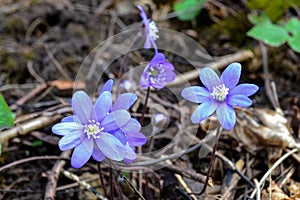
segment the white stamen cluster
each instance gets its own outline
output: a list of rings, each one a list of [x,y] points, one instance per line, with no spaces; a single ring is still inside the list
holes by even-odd
[[[210,94],[211,97],[216,100],[221,102],[225,100],[227,95],[228,95],[229,88],[226,88],[224,84],[223,84],[213,87],[213,91]]]
[[[159,38],[158,32],[159,32],[157,27],[154,21],[151,21],[149,24],[149,34],[150,38],[154,40],[154,41],[158,38]]]
[[[150,65],[148,72],[149,78],[152,83],[160,83],[165,81],[166,79],[166,74],[165,69],[164,69],[162,64],[157,64],[153,65]]]
[[[95,139],[101,137],[98,134],[102,132],[105,129],[102,127],[100,127],[100,123],[95,121],[96,120],[88,120],[89,124],[84,126],[84,133],[86,133],[89,140],[92,136]]]

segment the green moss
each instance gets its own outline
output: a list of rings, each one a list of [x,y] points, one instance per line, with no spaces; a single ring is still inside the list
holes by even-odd
[[[25,34],[26,32],[26,26],[22,18],[18,17],[14,17],[9,21],[8,21],[6,26],[8,33],[13,34],[20,34],[18,33]]]
[[[30,1],[31,5],[36,5],[41,2],[40,1],[40,0],[32,0]]]
[[[14,59],[11,57],[7,57],[5,64],[5,66],[9,69],[17,69],[18,67],[18,62]]]
[[[240,13],[236,16],[228,17],[227,19],[223,20],[218,23],[213,25],[212,28],[216,33],[221,34],[225,34],[233,44],[235,44],[238,46],[245,45],[248,39],[246,35],[247,32],[251,27],[252,26],[248,20],[247,17],[246,13]]]
[[[29,50],[27,50],[23,52],[23,55],[24,59],[29,60],[33,60],[36,56],[37,55],[33,52]]]

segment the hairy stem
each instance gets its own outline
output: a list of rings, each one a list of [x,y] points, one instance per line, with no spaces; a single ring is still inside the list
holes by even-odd
[[[100,162],[97,164],[99,177],[101,183],[102,189],[103,187],[104,196],[107,197],[108,197],[106,189],[103,178],[102,173],[101,167],[101,163]]]
[[[144,119],[144,117],[146,110],[147,105],[150,92],[150,87],[148,87],[147,90],[147,92],[144,105],[142,112],[142,115],[140,119],[140,124],[143,125]]]

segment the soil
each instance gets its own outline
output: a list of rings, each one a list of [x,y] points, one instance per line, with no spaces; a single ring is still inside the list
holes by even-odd
[[[0,91],[10,107],[23,97],[30,95],[28,99],[12,108],[17,120],[14,126],[19,126],[28,121],[37,118],[52,109],[67,106],[74,90],[89,88],[72,86],[84,61],[96,46],[109,37],[131,28],[141,26],[141,21],[136,2],[124,0],[62,0],[5,0],[0,2]],[[175,17],[168,19],[157,20],[157,25],[186,34],[197,42],[216,60],[222,56],[229,55],[246,49],[254,52],[254,57],[241,62],[243,67],[241,82],[254,83],[261,88],[253,98],[253,107],[274,111],[274,107],[268,98],[265,83],[265,76],[262,65],[262,54],[259,42],[245,35],[252,26],[247,19],[248,9],[242,2],[220,0],[216,5],[208,4],[193,21],[181,21]],[[280,107],[293,139],[297,142],[299,138],[300,74],[300,56],[285,44],[278,48],[267,47],[269,78],[275,84]],[[0,172],[0,199],[44,199],[50,172],[57,161],[56,159],[38,159],[13,166]],[[25,135],[18,135],[6,141],[2,141],[2,153],[0,159],[0,168],[10,163],[27,158],[42,156],[61,156],[57,143],[60,138],[52,134],[51,127],[70,112],[56,114],[57,120],[33,130]],[[255,152],[250,152],[242,142],[225,133],[220,136],[218,151],[234,163],[241,159],[248,165],[240,170],[253,182],[254,179],[260,180],[268,168],[289,149],[267,143]],[[140,186],[146,199],[189,199],[192,198],[181,184],[175,172],[166,167],[153,172],[159,177],[159,182],[153,173],[145,173],[144,184]],[[154,144],[154,149],[160,149],[171,143],[174,132],[179,130],[180,117],[174,106],[184,105],[178,100],[171,90],[166,88],[154,93],[151,102],[155,102],[155,96],[166,104],[162,105],[171,116],[165,131],[161,131],[165,136]],[[62,174],[59,174],[57,182],[56,199],[96,199],[95,195]],[[283,179],[300,189],[300,173],[299,162],[296,158],[288,157],[273,173],[272,179],[278,184]],[[105,72],[98,84],[102,85],[108,78],[117,78],[120,68],[120,60],[127,59],[128,66],[136,66],[148,59],[154,54],[150,51],[140,50],[111,63],[109,70]],[[98,180],[97,163],[91,159],[82,169],[73,169],[68,158],[63,169],[79,176],[81,180],[85,180],[103,195],[103,188]],[[200,174],[206,173],[210,157],[206,156],[200,159],[196,150],[173,162],[175,166]],[[217,194],[211,193],[216,198],[220,193],[220,188],[236,175],[222,160],[216,159],[212,176]],[[170,11],[173,1],[161,1],[142,0],[139,4],[145,3],[146,13],[155,19]],[[116,199],[138,199],[138,195],[123,182],[118,180],[120,171],[114,170],[115,191],[114,195]],[[253,189],[242,179],[236,179],[237,183],[231,193],[232,197],[223,199],[242,199],[245,191],[249,197]],[[166,52],[176,63],[177,73],[184,73],[193,69],[183,57],[174,53]],[[202,184],[183,175],[183,179],[194,192],[200,191]],[[288,195],[286,199],[294,199],[288,184],[281,183],[282,194]],[[109,167],[103,167],[106,188],[111,197],[109,183]],[[127,173],[127,177],[138,188],[139,182],[137,173]],[[142,100],[130,111],[139,117],[143,107]],[[196,106],[192,104],[181,106],[190,113]],[[287,178],[281,177],[280,172],[286,174],[291,168],[295,171]],[[46,83],[46,86],[30,96],[31,91]],[[205,134],[205,128],[198,132],[197,138],[203,138]],[[200,85],[199,79],[191,79],[190,85]],[[271,183],[267,182],[262,189],[271,188]],[[103,52],[103,56],[110,57],[109,52]],[[245,173],[246,167],[252,171]],[[159,192],[158,181],[162,186]],[[205,195],[197,196],[201,200]],[[145,90],[140,94],[145,97]],[[151,124],[146,116],[146,123]],[[186,126],[192,126],[189,122]],[[188,140],[185,136],[182,140]]]

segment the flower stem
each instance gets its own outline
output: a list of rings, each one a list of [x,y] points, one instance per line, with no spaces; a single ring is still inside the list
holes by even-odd
[[[104,196],[107,197],[108,197],[104,182],[102,174],[101,165],[100,161],[97,165],[98,169],[99,178],[101,183],[102,189],[103,187]]]
[[[215,141],[215,145],[214,145],[211,157],[209,164],[208,169],[206,180],[201,191],[198,193],[193,193],[191,194],[199,195],[203,194],[206,190],[209,180],[212,170],[215,159],[215,155],[216,151],[219,138],[221,131],[221,127],[222,126],[218,125],[217,130]]]
[[[113,176],[112,169],[110,166],[109,170],[110,184],[110,191],[111,189],[110,194],[110,200],[114,200],[114,187]]]
[[[146,107],[147,105],[150,92],[150,87],[148,87],[147,90],[147,92],[144,105],[142,112],[142,115],[140,119],[140,124],[143,125],[145,112],[146,112]]]
[[[145,199],[142,195],[134,186],[122,173],[120,175],[123,180],[125,180],[125,181],[130,187],[130,188],[134,190],[135,192],[139,197],[140,198],[143,200],[145,200]]]

